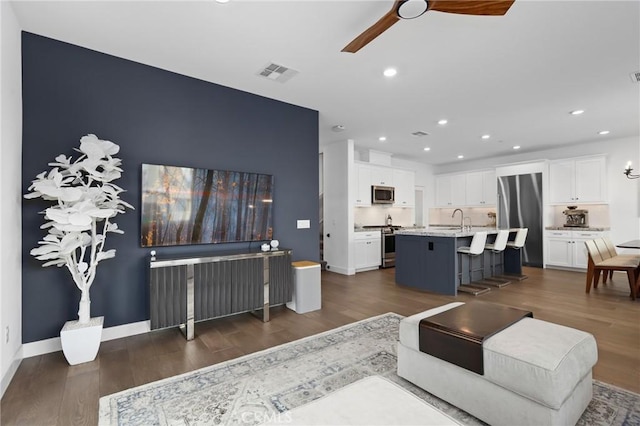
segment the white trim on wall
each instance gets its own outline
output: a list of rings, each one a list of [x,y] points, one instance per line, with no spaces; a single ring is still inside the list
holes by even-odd
[[[548,166],[546,160],[535,160],[537,161],[528,162],[516,163],[503,166],[497,166],[495,170],[496,172],[496,177],[535,173],[546,173]]]
[[[131,336],[146,333],[150,331],[150,322],[149,320],[106,328],[103,329],[101,341],[107,341]],[[22,350],[22,358],[26,358],[54,352],[61,351],[62,349],[59,337],[24,344]]]
[[[0,1],[0,51],[1,55],[0,80],[0,156],[4,165],[0,168],[0,199],[4,200],[0,215],[0,300],[0,377],[0,395],[3,395],[17,369],[21,359],[22,313],[22,282],[21,195],[22,114],[21,29],[10,2]]]

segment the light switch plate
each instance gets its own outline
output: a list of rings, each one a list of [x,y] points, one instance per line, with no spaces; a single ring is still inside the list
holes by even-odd
[[[297,220],[297,229],[305,229],[310,228],[310,220]]]

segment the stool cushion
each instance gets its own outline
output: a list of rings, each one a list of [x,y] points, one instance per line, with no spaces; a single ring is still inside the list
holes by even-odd
[[[597,348],[595,340],[591,334],[582,331],[532,318],[525,318],[486,340],[483,345],[484,375],[479,377],[553,409],[559,409],[578,384],[597,362]],[[419,352],[419,326],[420,320],[463,304],[461,301],[445,305],[408,317],[401,321],[399,333],[402,344]]]

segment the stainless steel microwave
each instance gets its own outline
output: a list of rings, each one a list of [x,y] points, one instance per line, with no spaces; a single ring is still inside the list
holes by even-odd
[[[371,200],[372,204],[394,204],[394,193],[395,189],[393,187],[381,186],[372,185],[371,190],[371,195],[372,193]]]

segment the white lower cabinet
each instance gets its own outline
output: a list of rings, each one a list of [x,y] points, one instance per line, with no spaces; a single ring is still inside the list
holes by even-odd
[[[587,270],[588,262],[587,250],[584,243],[588,240],[602,237],[606,235],[606,232],[600,231],[576,231],[554,230],[548,230],[545,232],[546,242],[546,249],[545,264],[549,267],[561,267],[583,269]]]
[[[381,234],[379,230],[378,231],[364,232],[356,232],[354,238],[355,266],[356,272],[360,272],[368,270],[378,269],[381,264]]]

